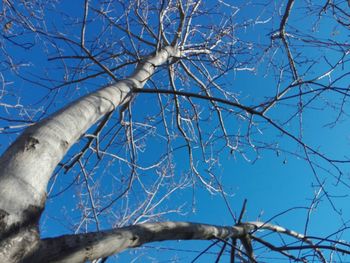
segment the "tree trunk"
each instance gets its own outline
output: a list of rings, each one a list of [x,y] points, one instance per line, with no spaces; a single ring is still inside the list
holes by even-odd
[[[33,247],[38,245],[39,235],[37,226],[46,201],[46,191],[49,179],[55,168],[72,145],[94,124],[104,115],[129,102],[134,88],[142,88],[147,80],[151,77],[156,67],[163,64],[171,57],[177,57],[181,54],[177,49],[169,46],[140,62],[133,75],[126,79],[105,87],[74,102],[46,119],[27,129],[7,150],[0,159],[0,262],[17,262],[24,256],[31,251]]]

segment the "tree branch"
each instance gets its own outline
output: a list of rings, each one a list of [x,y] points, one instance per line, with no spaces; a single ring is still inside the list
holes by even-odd
[[[212,225],[183,222],[165,222],[161,223],[149,223],[137,225],[106,231],[75,235],[66,235],[54,238],[43,239],[34,254],[24,260],[24,262],[33,262],[34,258],[36,263],[45,262],[66,262],[77,263],[104,257],[118,253],[128,248],[138,247],[145,243],[169,240],[203,240],[220,239],[225,240],[229,238],[238,238],[245,234],[246,232],[243,226],[224,227]]]

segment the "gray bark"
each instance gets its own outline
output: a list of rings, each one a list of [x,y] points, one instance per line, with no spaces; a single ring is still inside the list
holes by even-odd
[[[54,263],[72,262],[77,263],[106,257],[122,251],[128,248],[138,247],[145,243],[168,240],[201,240],[220,239],[225,240],[229,238],[239,238],[243,236],[247,233],[247,226],[243,225],[231,227],[224,227],[211,225],[181,222],[164,222],[162,223],[148,223],[107,231],[76,235],[67,235],[56,238],[48,239],[43,239],[38,246],[36,253],[25,259],[25,262],[56,262]]]
[[[7,150],[0,158],[0,262],[16,262],[32,249],[39,241],[39,236],[37,228],[41,213],[45,206],[47,185],[53,171],[69,149],[84,133],[104,115],[129,102],[134,88],[142,88],[153,73],[156,67],[163,64],[171,57],[176,57],[180,55],[178,49],[171,47],[165,47],[139,64],[133,75],[112,85],[105,87],[74,102],[48,118],[27,129]]]

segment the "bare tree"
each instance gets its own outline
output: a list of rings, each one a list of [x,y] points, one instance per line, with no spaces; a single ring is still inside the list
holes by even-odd
[[[115,0],[99,1],[20,1],[4,0],[0,20],[2,28],[1,56],[0,131],[3,139],[12,142],[0,159],[0,262],[65,262],[106,261],[110,255],[151,242],[171,240],[211,240],[210,246],[197,254],[195,261],[213,247],[219,248],[215,255],[215,262],[229,258],[230,262],[261,262],[265,253],[276,254],[291,261],[339,262],[350,254],[349,243],[344,241],[348,228],[348,219],[336,200],[337,189],[349,191],[347,167],[350,160],[340,153],[335,157],[322,149],[326,143],[315,141],[307,130],[314,116],[323,114],[328,127],[338,127],[347,117],[349,46],[347,38],[350,15],[346,1],[249,1],[238,1],[233,4],[229,1],[119,1]],[[221,159],[230,156],[253,163],[267,152],[304,160],[313,178],[310,190],[314,198],[303,207],[291,207],[267,220],[245,221],[246,200],[237,217],[230,203],[231,190],[224,186],[225,175],[220,175]],[[220,196],[225,204],[231,225],[225,226],[166,220],[169,214],[181,214],[194,207],[196,189],[205,189],[208,195]],[[322,200],[341,221],[332,234],[315,236],[308,233],[311,215]],[[47,217],[65,218],[70,227],[71,234],[48,238],[42,237],[40,220],[46,207]],[[277,225],[274,220],[285,214],[291,214],[300,208],[308,214],[302,224],[304,228],[300,233]],[[54,215],[47,211],[58,198],[70,201],[69,208],[74,208],[72,214]],[[260,78],[255,87],[242,88],[237,85],[239,76]],[[193,200],[186,204],[180,194],[193,190]],[[37,87],[35,99],[31,93]]]

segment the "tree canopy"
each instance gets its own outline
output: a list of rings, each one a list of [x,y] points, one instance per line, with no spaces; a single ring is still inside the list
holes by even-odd
[[[20,1],[4,0],[1,7],[0,72],[0,227],[0,258],[15,262],[45,261],[70,262],[111,262],[133,258],[141,262],[168,259],[172,262],[210,260],[214,262],[279,262],[283,260],[307,262],[346,262],[349,258],[349,178],[348,136],[349,50],[350,3],[342,0],[309,1],[242,1],[142,0]],[[180,243],[145,243],[178,239],[189,240],[211,240]],[[134,248],[132,253],[117,254],[127,248]]]

